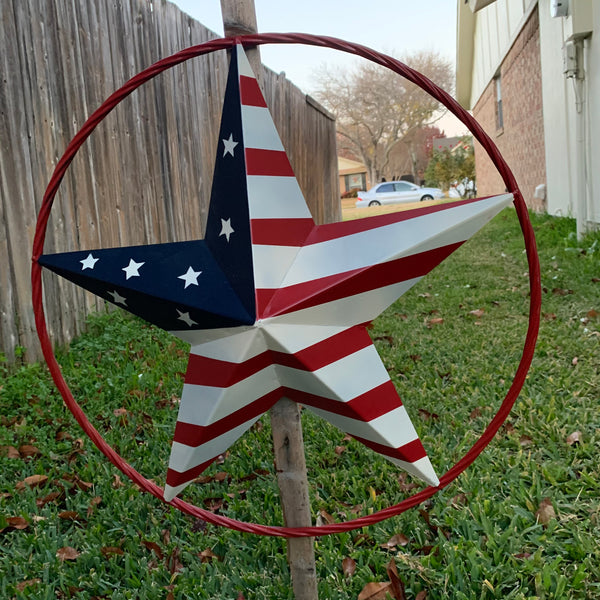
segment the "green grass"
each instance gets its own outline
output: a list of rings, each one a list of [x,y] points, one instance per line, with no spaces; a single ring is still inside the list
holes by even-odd
[[[422,507],[361,531],[322,538],[315,543],[321,599],[356,598],[367,582],[387,580],[386,563],[394,559],[410,600],[425,589],[428,599],[594,599],[600,597],[600,466],[599,356],[600,332],[600,234],[575,242],[573,221],[533,215],[542,265],[544,314],[534,365],[506,426],[467,472]],[[41,365],[9,367],[0,362],[0,598],[136,598],[145,599],[184,598],[253,599],[292,598],[284,540],[242,534],[197,522],[142,493],[104,459],[77,426]],[[479,436],[504,397],[520,355],[529,311],[525,256],[514,211],[509,208],[376,321],[372,335],[439,474],[445,472]],[[159,331],[116,313],[90,318],[89,331],[59,356],[66,378],[94,425],[142,473],[162,484],[187,355],[186,348]],[[410,483],[391,465],[304,410],[303,418],[314,518],[322,509],[338,520],[370,512],[402,500]],[[201,506],[220,505],[220,513],[244,520],[280,525],[282,519],[275,480],[268,418],[263,418],[209,474],[225,472],[226,480],[191,486],[184,497]],[[549,498],[556,514],[545,526],[535,515],[543,499]],[[17,483],[34,474],[48,477],[41,487],[18,489]],[[380,546],[399,532],[409,539],[404,547],[385,549]],[[357,561],[355,574],[344,578],[341,561],[347,556]],[[57,550],[70,546],[80,554],[73,560],[60,561]],[[569,445],[566,436],[581,431],[581,443]],[[20,448],[25,456],[12,458],[7,447]]]

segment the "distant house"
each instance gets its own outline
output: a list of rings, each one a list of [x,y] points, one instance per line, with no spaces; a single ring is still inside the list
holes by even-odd
[[[562,0],[558,3],[551,0],[457,0],[458,18],[456,91],[458,100],[464,107],[472,110],[475,117],[496,144],[514,172],[527,204],[535,210],[546,210],[551,214],[576,216],[579,234],[600,226],[600,153],[594,146],[600,138],[600,113],[596,99],[600,97],[600,3],[595,0]],[[477,143],[475,148],[478,192],[481,196],[503,191],[504,186],[495,168]]]
[[[353,190],[367,190],[369,184],[366,166],[357,161],[342,157],[338,157],[338,164],[340,183],[340,192],[342,195]]]
[[[433,138],[432,143],[432,149],[435,151],[442,151],[447,150],[453,152],[456,148],[460,146],[462,137],[442,137],[440,138]]]

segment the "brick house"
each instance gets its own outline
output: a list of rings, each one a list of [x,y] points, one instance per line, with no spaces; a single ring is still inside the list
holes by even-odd
[[[600,112],[590,100],[600,97],[600,7],[596,0],[561,0],[559,8],[553,0],[457,0],[458,17],[456,90],[458,101],[473,114],[499,148],[516,176],[520,188],[529,207],[552,214],[577,217],[578,234],[600,226],[600,153],[593,151],[594,142],[600,138]],[[504,186],[495,168],[477,143],[475,147],[478,193],[484,195],[502,192]],[[568,53],[569,63],[563,63]]]
[[[367,169],[365,165],[357,161],[347,158],[338,156],[338,165],[340,192],[342,195],[353,190],[367,190],[369,182]]]

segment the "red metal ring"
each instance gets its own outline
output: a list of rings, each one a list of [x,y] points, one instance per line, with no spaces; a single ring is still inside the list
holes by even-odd
[[[397,504],[372,514],[349,521],[318,527],[293,528],[246,523],[206,511],[177,498],[171,504],[183,512],[211,523],[244,532],[281,537],[308,537],[328,535],[371,525],[401,513],[421,503],[449,484],[470,465],[490,442],[507,417],[523,385],[532,360],[539,327],[541,304],[541,287],[540,270],[534,234],[528,215],[526,206],[514,176],[496,146],[475,119],[448,94],[424,76],[395,59],[364,46],[334,38],[307,34],[289,33],[285,34],[257,34],[217,39],[186,49],[156,63],[132,78],[122,87],[113,93],[88,119],[71,141],[56,167],[46,189],[38,216],[33,246],[32,297],[36,326],[43,353],[54,381],[69,409],[85,432],[102,453],[120,470],[141,488],[162,500],[162,489],[145,478],[118,455],[93,426],[75,400],[60,370],[49,337],[44,313],[41,268],[37,260],[43,251],[48,220],[55,196],[66,171],[80,147],[109,112],[131,93],[143,84],[169,68],[195,57],[232,47],[237,43],[249,46],[268,44],[300,44],[331,48],[359,56],[385,67],[403,76],[423,89],[445,106],[464,123],[486,151],[502,177],[508,191],[514,195],[514,203],[524,238],[529,270],[530,292],[529,322],[521,359],[511,385],[498,411],[480,437],[463,457],[441,477],[439,487],[428,487]]]

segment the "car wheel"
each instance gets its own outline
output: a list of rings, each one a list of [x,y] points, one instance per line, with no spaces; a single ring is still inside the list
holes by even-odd
[[[374,201],[369,202],[369,206],[379,206],[382,204],[378,201],[376,200],[372,200]]]
[[[425,195],[420,198],[420,201],[424,201],[433,200],[433,197],[430,195]]]

